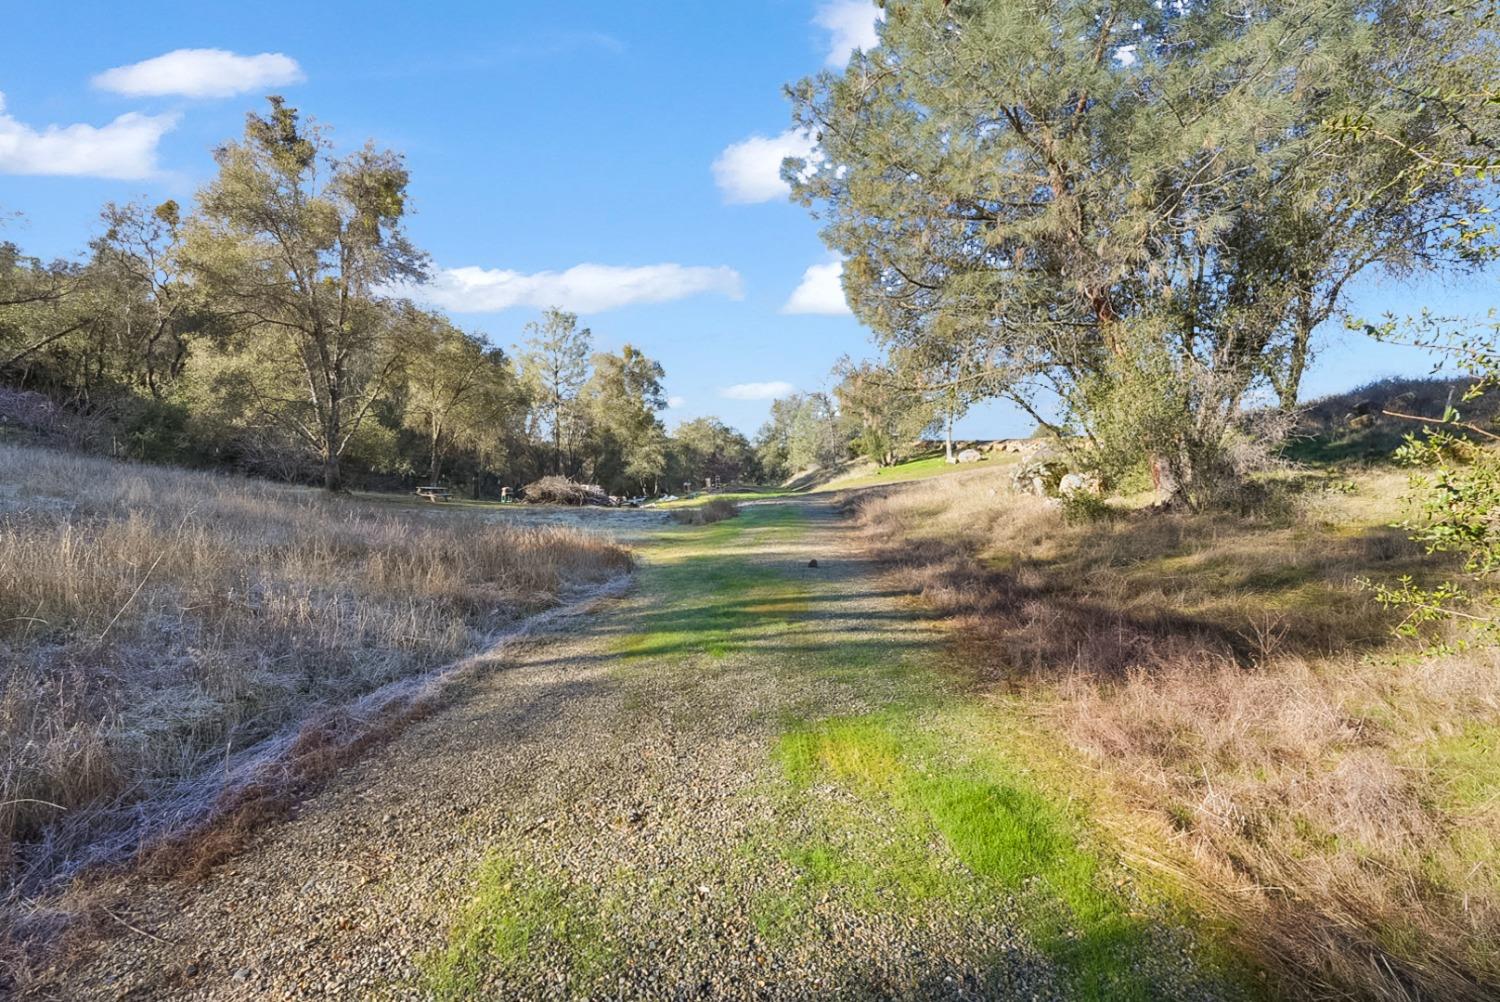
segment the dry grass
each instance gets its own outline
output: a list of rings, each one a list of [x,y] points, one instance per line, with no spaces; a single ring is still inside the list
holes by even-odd
[[[1063,736],[1067,755],[1088,760],[1129,811],[1116,821],[1144,858],[1188,870],[1199,892],[1235,919],[1250,946],[1308,997],[1491,999],[1500,985],[1500,767],[1477,764],[1500,752],[1500,655],[1492,650],[1425,658],[1391,640],[1389,618],[1359,581],[1436,571],[1390,524],[1405,478],[1375,471],[1342,490],[1316,494],[1300,515],[1264,520],[1126,512],[1106,522],[1070,525],[1055,508],[1005,492],[1000,477],[980,473],[912,487],[860,503],[863,526],[904,584],[955,619],[963,653],[982,687],[1004,692],[1047,733]]]
[[[700,505],[672,510],[670,514],[675,523],[687,525],[705,525],[736,517],[739,513],[739,506],[733,501],[725,499],[714,499]]]
[[[557,596],[628,570],[628,552],[595,536],[559,528],[517,528],[442,510],[393,512],[312,491],[0,445],[0,883],[14,894],[37,888],[113,819],[130,814],[174,783],[386,683],[437,667],[474,650],[518,618],[556,603]]]

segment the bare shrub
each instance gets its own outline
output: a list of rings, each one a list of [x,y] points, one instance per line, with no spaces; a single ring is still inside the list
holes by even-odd
[[[736,517],[739,513],[739,507],[736,503],[722,499],[713,499],[701,505],[675,509],[670,513],[674,522],[686,525],[705,525]]]
[[[37,884],[96,834],[89,818],[125,813],[175,782],[331,706],[472,652],[500,630],[569,592],[628,570],[629,552],[600,537],[557,527],[512,527],[463,513],[385,510],[307,490],[0,445],[0,840],[4,882],[15,892]]]

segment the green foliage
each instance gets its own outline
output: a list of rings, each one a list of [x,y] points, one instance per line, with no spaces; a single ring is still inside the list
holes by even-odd
[[[1121,402],[1080,401],[1091,381],[1121,382],[1120,366],[1139,366],[1141,337],[1153,340],[1152,369],[1169,361],[1179,384],[1153,403],[1177,422],[1176,485],[1205,484],[1222,473],[1214,440],[1249,392],[1268,389],[1291,409],[1320,324],[1339,310],[1350,281],[1369,268],[1403,272],[1477,260],[1457,242],[1456,221],[1483,208],[1484,190],[1476,177],[1432,174],[1410,193],[1392,187],[1407,169],[1404,153],[1372,144],[1330,155],[1337,142],[1321,123],[1355,109],[1410,144],[1451,129],[1449,117],[1409,89],[1409,80],[1445,75],[1456,62],[1471,76],[1494,73],[1496,50],[1465,16],[1412,2],[1330,4],[1308,0],[1246,8],[1136,0],[1104,9],[1081,0],[1012,4],[964,0],[914,0],[888,6],[879,46],[855,54],[844,72],[802,81],[792,88],[796,123],[819,137],[819,155],[784,165],[795,196],[823,219],[823,239],[845,258],[844,287],[852,307],[897,362],[939,375],[930,381],[976,395],[1005,395],[1038,417],[1057,393],[1083,421],[1120,414]]]
[[[579,328],[576,314],[553,308],[544,313],[542,319],[528,324],[526,348],[521,357],[522,377],[534,400],[539,428],[551,439],[553,450],[552,473],[568,472],[572,450],[581,435],[582,414],[576,400],[588,377],[588,361],[592,348],[592,332],[587,328]]]
[[[400,155],[369,146],[337,155],[322,128],[277,97],[263,113],[248,115],[243,135],[215,150],[217,172],[191,205],[107,205],[87,262],[44,262],[0,241],[0,382],[41,392],[70,408],[66,445],[95,445],[155,461],[227,466],[268,476],[340,486],[349,468],[387,487],[394,478],[470,484],[475,497],[533,481],[548,472],[598,481],[617,493],[657,493],[664,475],[680,481],[755,479],[760,473],[744,437],[723,426],[689,426],[675,442],[661,425],[663,368],[633,347],[592,357],[592,333],[569,311],[553,308],[528,325],[519,367],[503,350],[402,298],[424,274],[426,259],[403,234],[408,176]]]
[[[773,401],[770,417],[757,434],[757,452],[760,463],[767,476],[773,479],[783,479],[800,471],[812,468],[828,468],[848,456],[848,442],[834,402],[823,393],[795,394]]]
[[[667,467],[668,439],[657,413],[666,406],[661,381],[666,376],[663,367],[627,343],[618,355],[601,352],[592,358],[593,373],[582,394],[582,406],[587,416],[592,464],[591,478],[613,493],[658,493],[655,489]]]
[[[867,363],[856,365],[846,362],[839,367],[843,377],[835,390],[840,416],[846,424],[846,435],[853,440],[856,451],[881,467],[890,466],[907,458],[913,448],[920,448],[920,439],[938,422],[934,402],[922,392],[906,388],[898,373]]]
[[[715,418],[700,418],[681,423],[672,434],[670,442],[667,485],[674,490],[683,483],[699,483],[709,478],[716,485],[754,482],[759,479],[760,471],[755,450],[744,435]]]
[[[185,226],[180,256],[188,273],[221,313],[236,318],[229,348],[240,389],[249,396],[258,419],[275,424],[318,456],[326,488],[342,486],[341,458],[374,403],[400,371],[399,310],[373,290],[422,277],[425,259],[406,239],[401,227],[408,176],[400,155],[368,146],[348,156],[336,158],[319,128],[273,97],[269,115],[249,114],[243,139],[217,149],[218,175],[199,193],[197,211]]]
[[[1500,591],[1494,583],[1500,568],[1500,453],[1496,449],[1500,434],[1465,419],[1452,405],[1419,435],[1409,435],[1397,458],[1418,468],[1411,478],[1410,513],[1402,524],[1429,553],[1453,554],[1461,558],[1465,581],[1449,580],[1432,587],[1420,587],[1405,576],[1395,586],[1379,586],[1377,596],[1382,603],[1407,612],[1397,631],[1408,636],[1421,636],[1430,624],[1459,620],[1468,625],[1476,637],[1491,641],[1500,639]],[[1473,403],[1500,383],[1500,324],[1451,330],[1429,318],[1404,332],[1408,341],[1438,350],[1474,378],[1462,401]],[[1388,337],[1402,336],[1393,325],[1379,332]]]

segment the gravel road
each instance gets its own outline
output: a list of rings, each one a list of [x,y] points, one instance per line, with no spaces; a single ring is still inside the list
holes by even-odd
[[[118,933],[91,944],[26,988],[29,997],[65,999],[419,999],[433,996],[432,965],[476,894],[476,874],[497,859],[519,861],[516,896],[544,887],[582,934],[547,932],[521,962],[478,970],[466,994],[482,998],[1066,998],[1058,973],[1007,918],[1013,904],[997,900],[978,912],[913,914],[855,907],[835,894],[811,899],[797,919],[800,936],[768,937],[751,907],[758,896],[798,880],[785,861],[753,847],[796,839],[813,822],[781,791],[770,751],[788,714],[859,712],[890,698],[891,672],[861,680],[798,671],[799,660],[828,645],[880,645],[894,658],[915,658],[939,641],[939,631],[862,561],[828,502],[796,501],[798,532],[745,530],[726,545],[733,558],[805,581],[805,596],[786,631],[713,656],[677,650],[621,657],[622,644],[661,608],[649,549],[635,590],[493,659],[434,714],[355,764],[252,847],[197,884],[132,880],[116,913]],[[1164,927],[1152,977],[1165,997],[1206,997],[1180,933]],[[879,811],[853,800],[845,805],[871,832],[884,830]]]

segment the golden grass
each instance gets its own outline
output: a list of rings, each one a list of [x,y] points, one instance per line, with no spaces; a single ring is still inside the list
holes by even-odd
[[[687,525],[705,525],[736,517],[740,510],[737,502],[727,499],[715,498],[701,504],[671,510],[670,515],[675,523]]]
[[[1487,999],[1500,984],[1500,773],[1475,766],[1500,743],[1500,654],[1490,649],[1440,657],[1422,656],[1390,638],[1391,619],[1360,581],[1441,571],[1391,527],[1404,477],[1376,471],[1337,491],[1315,492],[1298,515],[1260,519],[1125,512],[1103,522],[1070,525],[1056,508],[1006,492],[1001,477],[979,474],[916,485],[859,503],[864,530],[901,581],[955,620],[960,650],[981,685],[999,693],[1100,775],[1132,813],[1117,820],[1138,854],[1189,873],[1199,893],[1232,918],[1251,949],[1309,997]]]
[[[89,834],[89,812],[136,802],[229,754],[387,682],[431,669],[474,650],[509,622],[554,603],[561,593],[622,573],[631,565],[625,549],[592,535],[555,527],[518,528],[446,511],[394,512],[317,492],[241,480],[0,445],[0,883],[32,880]]]

